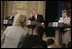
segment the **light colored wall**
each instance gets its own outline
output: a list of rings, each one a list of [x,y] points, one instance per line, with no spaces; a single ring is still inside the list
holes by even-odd
[[[45,20],[45,6],[46,2],[44,1],[5,1],[5,9],[4,16],[9,16],[10,15],[12,10],[16,9],[18,13],[21,13],[26,15],[28,19],[31,15],[31,13],[33,9],[37,10],[38,12],[38,14],[42,14],[44,17]]]

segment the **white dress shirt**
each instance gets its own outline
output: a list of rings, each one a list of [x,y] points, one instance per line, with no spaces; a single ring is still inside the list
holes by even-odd
[[[35,16],[37,20],[37,15],[35,15]]]

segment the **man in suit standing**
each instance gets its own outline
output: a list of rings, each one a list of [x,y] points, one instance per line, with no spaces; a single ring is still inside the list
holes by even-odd
[[[29,19],[27,19],[32,21],[39,22],[34,26],[32,26],[32,34],[34,31],[35,27],[39,24],[44,26],[44,22],[43,15],[37,14],[37,11],[35,10],[32,11],[32,15]]]
[[[39,14],[37,14],[37,13],[34,9],[32,12],[32,17],[28,19],[32,21],[38,21],[36,22],[43,23],[44,21],[43,16]]]
[[[12,25],[14,18],[14,17],[17,13],[17,11],[15,10],[13,10],[11,15],[8,19],[8,24],[11,24]]]

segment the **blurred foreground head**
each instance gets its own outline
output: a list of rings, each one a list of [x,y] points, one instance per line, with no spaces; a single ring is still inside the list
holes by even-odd
[[[44,27],[39,25],[40,26],[36,26],[35,30],[39,37],[42,38],[43,35],[45,30]]]
[[[58,46],[56,46],[55,41],[52,39],[48,39],[47,42],[47,48],[58,48]]]
[[[20,26],[25,27],[26,25],[26,16],[22,14],[17,14],[14,19],[13,26]]]

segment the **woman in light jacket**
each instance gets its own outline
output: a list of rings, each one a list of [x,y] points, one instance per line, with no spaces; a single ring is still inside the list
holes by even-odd
[[[13,26],[8,26],[4,32],[2,37],[1,38],[1,48],[17,48],[17,46],[22,35],[24,36],[28,33],[24,30],[24,28],[26,25],[26,16],[21,14],[17,14],[14,19]]]

